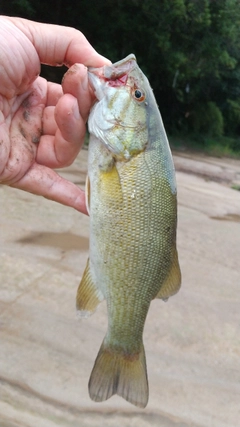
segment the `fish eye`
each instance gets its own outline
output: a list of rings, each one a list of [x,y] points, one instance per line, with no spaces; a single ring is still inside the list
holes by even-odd
[[[139,90],[135,90],[135,93],[134,94],[137,99],[141,98],[142,94],[143,93]]]
[[[134,96],[136,100],[141,102],[142,101],[145,99],[145,95],[141,90],[137,89],[134,91]]]

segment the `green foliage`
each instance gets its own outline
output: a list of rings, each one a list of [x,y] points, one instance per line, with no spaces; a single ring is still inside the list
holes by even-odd
[[[240,159],[240,140],[233,138],[223,136],[221,137],[210,137],[202,135],[196,134],[189,134],[175,135],[169,135],[170,143],[171,147],[177,151],[181,151],[186,150],[196,152],[203,152],[209,155],[217,157],[229,157],[233,158]]]
[[[32,0],[11,0],[7,2],[5,1],[3,5],[2,6],[0,2],[0,14],[3,14],[17,16],[21,16],[30,19],[30,18],[34,19],[35,12],[34,1]]]
[[[194,133],[204,135],[210,136],[219,137],[223,135],[223,127],[224,123],[223,120],[223,116],[220,110],[215,103],[210,101],[205,104],[198,105],[192,113],[191,118],[191,126]]]
[[[228,133],[231,134],[235,134],[239,129],[240,131],[240,99],[236,100],[227,99],[227,105],[225,117],[225,121]]]
[[[204,145],[203,147],[205,152],[210,155],[216,157],[235,157],[234,152],[234,151],[231,147],[231,143],[228,143],[228,141],[225,141],[224,138],[215,138],[217,139],[209,138],[204,138]]]
[[[32,5],[30,0],[14,0],[13,2],[13,6],[16,7],[16,10],[19,10],[19,13],[23,13],[29,16],[29,17],[34,15],[34,9],[33,5]]]
[[[238,184],[233,184],[231,188],[235,190],[240,191],[240,185]]]
[[[154,90],[167,130],[189,131],[193,128],[198,132],[210,135],[221,135],[223,131],[229,135],[240,131],[239,115],[240,95],[240,0],[93,0],[69,1],[53,0],[49,8],[49,0],[9,0],[0,7],[0,13],[7,13],[11,15],[18,15],[42,21],[72,26],[80,29],[99,52],[115,61],[132,52],[136,55],[139,64],[148,77]]]

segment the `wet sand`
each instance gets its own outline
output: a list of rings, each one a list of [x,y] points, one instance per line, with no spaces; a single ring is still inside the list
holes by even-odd
[[[89,219],[71,209],[26,193],[0,186],[0,209],[1,215],[0,250],[0,427],[114,427],[119,425],[126,427],[240,427],[240,312],[240,192],[231,188],[233,183],[237,184],[240,176],[240,161],[210,158],[183,153],[174,155],[177,170],[179,213],[178,246],[183,282],[180,292],[166,303],[158,300],[153,301],[147,320],[144,335],[149,378],[150,394],[149,404],[145,410],[140,410],[116,396],[101,404],[92,402],[88,395],[87,384],[93,364],[107,327],[106,307],[104,301],[92,317],[81,321],[76,318],[75,307],[75,295],[88,255],[88,241]],[[86,170],[86,151],[82,151],[81,155],[71,167],[60,172],[78,185],[84,186]]]

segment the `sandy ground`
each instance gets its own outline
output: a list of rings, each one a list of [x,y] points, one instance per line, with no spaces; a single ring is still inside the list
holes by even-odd
[[[82,321],[77,320],[75,312],[75,295],[88,255],[88,235],[89,219],[71,209],[26,193],[9,188],[0,187],[0,208],[1,214],[0,249],[0,427],[160,427],[240,427],[240,421],[240,226],[240,192],[230,188],[233,182],[238,183],[240,178],[240,162],[183,154],[174,156],[177,171],[179,210],[178,247],[183,279],[181,291],[166,303],[159,300],[153,301],[147,320],[144,337],[149,376],[150,394],[149,404],[145,410],[140,410],[116,396],[104,403],[98,404],[91,401],[88,395],[87,384],[92,367],[107,326],[106,308],[103,302],[93,317]],[[86,151],[82,151],[74,165],[61,173],[83,187],[86,173]]]

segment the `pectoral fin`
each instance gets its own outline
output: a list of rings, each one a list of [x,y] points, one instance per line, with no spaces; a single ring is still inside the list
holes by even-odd
[[[178,260],[178,256],[176,248],[175,247],[173,254],[173,259],[170,271],[162,285],[158,293],[155,298],[159,298],[165,300],[179,291],[181,284],[181,273]]]
[[[98,305],[104,298],[101,291],[97,288],[92,279],[89,263],[89,258],[87,263],[82,279],[78,288],[76,300],[76,306],[80,317],[87,317],[91,315],[96,309]]]

